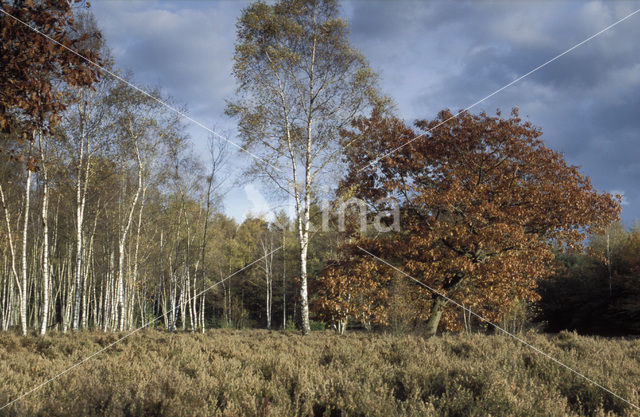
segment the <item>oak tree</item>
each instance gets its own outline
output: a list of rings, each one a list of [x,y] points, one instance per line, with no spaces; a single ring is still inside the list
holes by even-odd
[[[509,118],[464,112],[456,116],[447,110],[440,112],[434,120],[420,120],[411,128],[397,118],[383,117],[375,111],[371,117],[355,119],[352,130],[343,133],[351,145],[347,150],[350,169],[341,186],[342,192],[364,199],[374,207],[381,197],[396,198],[401,206],[401,231],[388,233],[376,238],[362,236],[356,244],[391,262],[435,291],[416,286],[415,291],[423,294],[424,308],[422,314],[429,334],[435,334],[442,317],[448,327],[455,327],[455,316],[446,310],[447,297],[469,306],[490,320],[498,320],[516,299],[535,300],[538,296],[535,290],[537,279],[549,273],[553,257],[552,246],[575,247],[584,239],[584,232],[603,227],[616,219],[620,211],[619,198],[594,189],[589,179],[581,174],[577,167],[568,165],[561,154],[548,148],[541,139],[542,131],[520,117],[515,108]]]
[[[74,30],[74,18],[73,2],[48,0],[35,2],[14,0],[0,2],[3,13],[0,14],[0,130],[3,134],[3,142],[12,138],[31,140],[36,134],[32,132],[43,130],[48,133],[57,125],[68,101],[58,88],[61,83],[72,86],[89,86],[95,82],[98,76],[98,69],[79,56],[69,51],[68,48],[95,62],[99,59],[96,52],[88,48],[79,48],[80,45],[86,45],[88,37],[100,38],[100,32],[82,33]],[[9,152],[14,151],[12,143],[2,143]]]
[[[338,333],[344,333],[350,320],[355,321],[370,329],[373,324],[388,324],[388,310],[389,293],[388,288],[391,281],[392,275],[384,264],[372,262],[368,259],[363,257],[354,245],[344,245],[341,249],[341,255],[339,259],[329,263],[322,273],[313,283],[314,297],[311,303],[311,307],[317,318],[334,326]]]

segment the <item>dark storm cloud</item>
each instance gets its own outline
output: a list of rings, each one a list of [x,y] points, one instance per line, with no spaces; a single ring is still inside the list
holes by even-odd
[[[235,20],[243,6],[243,2],[182,2],[178,3],[152,2],[122,2],[110,1],[98,3],[95,7],[95,12],[121,67],[132,70],[136,79],[148,84],[158,85],[181,102],[185,102],[197,119],[205,118],[209,124],[212,118],[220,119],[224,108],[224,99],[233,93],[234,83],[230,76],[231,72],[235,31]]]
[[[402,115],[408,119],[431,118],[442,108],[457,110],[465,108],[640,7],[640,3],[492,2],[459,3],[398,1],[394,2],[354,2],[349,9],[354,42],[368,57],[376,69],[382,70],[384,88],[393,94]],[[640,58],[640,14],[630,19],[557,60],[474,108],[474,112],[485,110],[490,113],[500,107],[504,112],[515,106],[544,132],[544,139],[552,148],[562,151],[571,164],[579,165],[599,189],[624,193],[626,197],[623,217],[628,223],[640,216],[640,196],[637,190],[640,179]]]
[[[553,2],[367,1],[343,2],[344,13],[350,25],[353,45],[368,57],[374,69],[380,72],[382,88],[397,101],[399,114],[409,121],[418,118],[432,118],[442,107],[459,111],[640,7],[640,2]],[[499,107],[505,112],[516,106],[536,125],[540,127],[549,146],[563,152],[571,164],[579,165],[599,189],[626,193],[623,217],[628,224],[640,215],[640,146],[640,25],[638,14],[472,109],[492,113]],[[188,105],[194,117],[208,124],[231,125],[222,115],[225,100],[232,95],[235,84],[230,74],[235,34],[235,22],[246,2],[110,2],[96,2],[94,9],[119,64],[134,71],[137,80],[162,86],[165,91]],[[195,141],[206,139],[206,132],[192,130]]]

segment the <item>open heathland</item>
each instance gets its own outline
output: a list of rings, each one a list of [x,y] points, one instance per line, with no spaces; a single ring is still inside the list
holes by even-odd
[[[502,335],[448,335],[426,339],[418,336],[365,333],[353,333],[342,336],[329,332],[314,332],[305,338],[294,332],[271,332],[259,330],[232,331],[221,329],[201,334],[142,331],[132,335],[39,389],[0,411],[0,416],[299,416],[573,416],[640,415],[636,409],[510,337]],[[0,402],[4,405],[86,357],[116,341],[122,334],[80,332],[76,334],[19,337],[12,333],[0,333]],[[595,338],[564,332],[555,335],[530,333],[521,335],[523,339],[634,404],[640,403],[640,340]]]

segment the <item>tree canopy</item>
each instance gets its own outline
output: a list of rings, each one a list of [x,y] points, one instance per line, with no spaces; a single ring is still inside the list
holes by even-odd
[[[342,248],[346,260],[357,256],[361,262],[376,263],[354,247],[358,245],[385,259],[397,263],[402,269],[438,292],[472,308],[490,320],[498,319],[516,299],[537,300],[536,281],[548,274],[552,265],[554,245],[576,247],[584,238],[584,232],[604,227],[617,218],[620,208],[618,199],[610,194],[598,192],[576,167],[568,165],[561,154],[546,147],[540,138],[542,131],[520,118],[515,108],[509,118],[492,117],[484,113],[474,115],[464,112],[455,117],[445,109],[433,120],[420,120],[413,129],[397,118],[382,116],[374,111],[371,117],[355,119],[352,130],[343,133],[351,145],[348,149],[349,171],[341,184],[342,195],[363,198],[373,207],[384,210],[376,201],[383,197],[396,199],[400,204],[402,215],[401,231],[373,238],[365,235]],[[446,303],[437,293],[416,286],[415,291],[423,294],[424,308],[420,314],[427,320],[428,333],[435,333]],[[445,325],[450,328],[456,327],[456,316],[445,313]]]
[[[75,30],[73,7],[74,2],[50,0],[34,2],[30,0],[24,1],[16,1],[0,1],[0,6],[5,13],[0,13],[0,132],[4,133],[4,142],[12,138],[20,141],[32,139],[34,129],[50,130],[58,124],[62,113],[68,104],[68,98],[63,95],[59,87],[60,83],[72,86],[91,86],[98,78],[98,68],[87,62],[81,55],[95,62],[99,60],[96,50],[87,47],[87,39],[92,37],[100,40],[100,32],[83,33]],[[9,153],[14,150],[10,143],[2,143]],[[78,54],[71,53],[70,49]]]

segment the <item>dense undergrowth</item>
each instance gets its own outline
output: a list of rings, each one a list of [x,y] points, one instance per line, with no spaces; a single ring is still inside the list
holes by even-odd
[[[214,330],[205,334],[171,334],[146,330],[132,336],[1,411],[0,416],[270,416],[513,416],[640,415],[632,407],[512,339],[501,335],[449,335],[428,339],[412,336],[399,336],[361,333],[341,336],[328,332],[314,332],[311,336],[303,337],[293,332],[242,331]],[[4,332],[0,337],[0,407],[75,363],[118,339],[118,334],[86,333],[22,337]],[[583,337],[569,332],[553,336],[530,334],[522,336],[529,342],[635,404],[640,403],[640,341]]]

